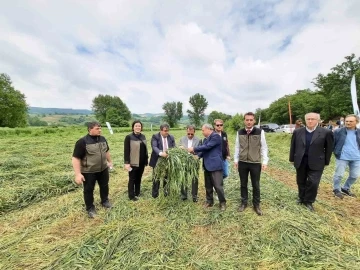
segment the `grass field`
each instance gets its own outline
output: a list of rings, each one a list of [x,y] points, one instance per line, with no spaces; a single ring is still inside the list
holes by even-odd
[[[110,199],[114,206],[110,211],[100,208],[98,189],[94,192],[98,210],[98,218],[88,219],[84,209],[81,187],[77,187],[72,181],[71,155],[75,141],[85,134],[86,130],[65,128],[59,133],[14,134],[5,135],[0,138],[0,243],[0,269],[292,269],[360,269],[360,199],[347,197],[341,200],[332,197],[332,184],[333,162],[325,171],[313,213],[295,203],[297,195],[294,170],[288,161],[289,142],[290,136],[285,134],[267,134],[270,158],[269,169],[262,174],[261,183],[263,216],[257,216],[250,207],[243,213],[238,212],[240,192],[238,174],[232,170],[230,177],[224,182],[228,208],[224,213],[216,206],[207,211],[202,207],[205,197],[202,177],[199,184],[200,199],[199,203],[172,198],[161,197],[155,200],[151,198],[151,170],[146,168],[142,186],[142,195],[137,203],[127,199],[127,175],[123,169],[123,141],[126,133],[117,133],[111,136],[104,129],[104,134],[109,142],[115,170],[111,172]],[[186,132],[177,130],[172,132],[177,141]],[[360,196],[360,184],[356,183],[352,190]],[[147,140],[151,139],[151,133],[146,131]],[[235,141],[231,136],[231,152]]]

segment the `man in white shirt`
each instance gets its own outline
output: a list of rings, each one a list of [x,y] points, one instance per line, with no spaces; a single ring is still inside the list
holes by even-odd
[[[244,211],[248,204],[248,175],[250,174],[253,190],[253,206],[254,210],[258,215],[262,215],[262,212],[260,208],[260,182],[261,170],[267,169],[268,157],[268,149],[264,131],[254,126],[256,121],[254,113],[249,112],[244,115],[245,128],[241,129],[237,132],[234,157],[234,164],[239,173],[241,186],[241,205],[239,209],[240,213]]]
[[[196,136],[195,135],[195,126],[191,125],[187,125],[187,131],[186,129],[187,135],[182,137],[180,140],[179,144],[180,148],[189,149],[187,148],[196,147],[200,145],[201,145],[201,140]],[[192,181],[192,196],[193,202],[197,202],[198,200],[198,176],[196,176]],[[182,201],[187,199],[187,187],[182,187],[181,192]]]
[[[168,124],[162,124],[160,127],[160,132],[156,134],[153,135],[151,141],[152,151],[149,164],[150,167],[155,168],[157,161],[159,156],[166,157],[168,156],[167,151],[170,147],[171,148],[175,147],[175,140],[173,136],[169,134],[169,130],[170,128]],[[160,180],[156,179],[153,179],[152,194],[153,198],[154,198],[158,197],[159,193],[160,184]],[[164,190],[164,194],[167,195],[167,190],[165,190],[166,182],[167,181],[164,181],[163,186]]]

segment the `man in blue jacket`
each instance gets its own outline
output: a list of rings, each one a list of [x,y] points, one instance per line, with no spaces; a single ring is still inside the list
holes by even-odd
[[[214,204],[213,191],[214,187],[217,193],[220,204],[220,208],[222,211],[226,210],[226,201],[224,193],[223,184],[223,173],[222,144],[222,138],[213,129],[212,125],[208,124],[204,124],[202,127],[202,132],[205,138],[201,146],[187,148],[189,152],[194,152],[198,154],[198,156],[203,158],[204,176],[205,180],[206,196],[206,202],[205,207],[212,207]]]
[[[351,187],[355,182],[360,175],[360,130],[355,127],[359,122],[359,117],[352,114],[345,117],[345,127],[339,128],[334,131],[334,152],[336,159],[336,166],[335,173],[333,179],[334,190],[333,191],[335,196],[343,200],[343,193],[349,196],[355,197],[355,195],[350,191]],[[341,189],[341,181],[344,175],[347,166],[349,166],[349,176],[346,181],[344,186]]]

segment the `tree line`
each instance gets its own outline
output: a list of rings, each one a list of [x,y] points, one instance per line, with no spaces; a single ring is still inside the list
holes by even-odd
[[[322,120],[326,121],[338,119],[342,116],[353,113],[352,101],[350,87],[352,76],[355,75],[356,79],[356,87],[357,89],[358,105],[360,100],[360,59],[353,54],[346,57],[344,62],[333,67],[328,74],[319,74],[314,78],[312,82],[315,87],[314,91],[310,89],[297,90],[293,95],[286,95],[271,103],[267,109],[257,109],[256,114],[261,117],[261,121],[273,122],[280,124],[289,123],[289,114],[288,107],[289,101],[291,106],[291,114],[293,122],[298,118],[302,119],[307,112],[315,112],[320,114]]]
[[[315,89],[305,89],[297,90],[294,94],[286,95],[271,103],[268,108],[256,108],[255,113],[257,118],[261,116],[261,122],[272,122],[280,124],[289,123],[289,117],[288,104],[291,103],[291,116],[294,121],[299,118],[303,118],[307,112],[313,112],[320,113],[321,117],[325,122],[329,120],[334,120],[347,114],[353,113],[352,103],[350,91],[350,84],[352,76],[355,75],[357,80],[356,82],[358,101],[360,101],[360,59],[353,54],[346,57],[344,62],[333,67],[328,74],[318,74],[312,81]],[[13,87],[10,77],[6,74],[2,73],[0,76],[0,127],[23,127],[27,125],[46,125],[40,119],[28,116],[28,104],[27,106],[25,95]],[[92,109],[97,120],[102,123],[109,122],[115,127],[128,127],[132,118],[130,110],[120,97],[100,94],[92,100]],[[202,94],[197,93],[189,98],[189,103],[191,108],[186,111],[189,118],[189,122],[199,128],[205,119],[205,111],[208,106],[208,102]],[[164,113],[162,120],[166,122],[172,127],[177,127],[180,119],[183,117],[183,103],[179,101],[165,102],[162,106]],[[208,115],[207,123],[213,123],[213,120],[219,118],[224,120],[226,129],[231,130],[237,130],[243,126],[243,114],[230,115],[217,111],[213,111]]]

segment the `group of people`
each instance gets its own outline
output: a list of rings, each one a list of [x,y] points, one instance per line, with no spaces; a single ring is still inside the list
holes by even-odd
[[[290,150],[290,160],[296,169],[296,179],[298,187],[298,204],[304,204],[309,210],[314,211],[313,204],[316,198],[321,177],[325,166],[329,164],[333,151],[336,159],[336,167],[334,177],[334,195],[342,199],[344,195],[355,196],[350,190],[360,173],[360,134],[356,126],[360,119],[355,115],[349,115],[344,119],[345,126],[334,131],[319,126],[320,115],[316,113],[307,113],[305,117],[306,126],[295,129],[292,136]],[[208,208],[214,206],[214,190],[219,200],[219,206],[222,211],[226,210],[226,200],[223,186],[224,180],[228,175],[230,155],[228,136],[223,130],[223,123],[222,119],[216,119],[213,124],[203,124],[202,129],[203,141],[195,135],[195,126],[191,125],[187,126],[186,133],[179,141],[179,146],[193,155],[202,159],[205,183],[206,201],[204,206]],[[111,208],[108,196],[109,190],[109,168],[113,168],[107,140],[101,135],[101,125],[97,122],[91,122],[88,126],[88,134],[76,142],[73,154],[72,162],[75,174],[75,183],[84,185],[84,199],[88,216],[92,218],[96,215],[93,194],[96,181],[98,181],[102,207]],[[245,127],[237,131],[235,143],[234,160],[234,165],[240,176],[241,203],[238,211],[242,212],[248,207],[248,177],[250,176],[253,192],[252,204],[255,214],[263,215],[260,205],[260,181],[261,171],[267,169],[268,159],[268,149],[264,131],[255,126],[255,115],[251,111],[244,115]],[[155,168],[159,157],[168,157],[167,149],[176,147],[175,138],[169,132],[170,128],[168,124],[161,124],[159,132],[153,135],[151,139],[152,152],[148,163],[148,150],[145,136],[142,132],[143,124],[137,120],[132,123],[132,133],[126,136],[124,142],[124,167],[128,172],[128,196],[130,200],[137,201],[141,193],[141,180],[146,165]],[[191,193],[193,202],[198,202],[198,177],[194,177],[191,184]],[[159,197],[160,179],[152,179],[152,198]],[[350,168],[350,174],[344,186],[340,184],[347,166]],[[181,198],[186,201],[188,194],[187,187],[181,187]],[[163,181],[163,195],[168,196],[167,182]]]
[[[292,135],[289,160],[293,163],[296,170],[296,179],[298,187],[298,204],[304,204],[310,211],[314,211],[313,203],[315,202],[321,177],[325,166],[329,165],[333,152],[336,159],[335,164],[335,172],[333,178],[333,192],[336,197],[343,199],[344,195],[356,197],[351,191],[351,187],[360,175],[360,131],[355,127],[359,122],[359,117],[352,114],[345,116],[343,126],[333,131],[331,129],[319,127],[320,115],[316,113],[307,113],[305,117],[306,124],[304,128],[295,129]],[[345,173],[346,167],[349,167],[349,175],[344,185],[341,188],[341,181]]]

